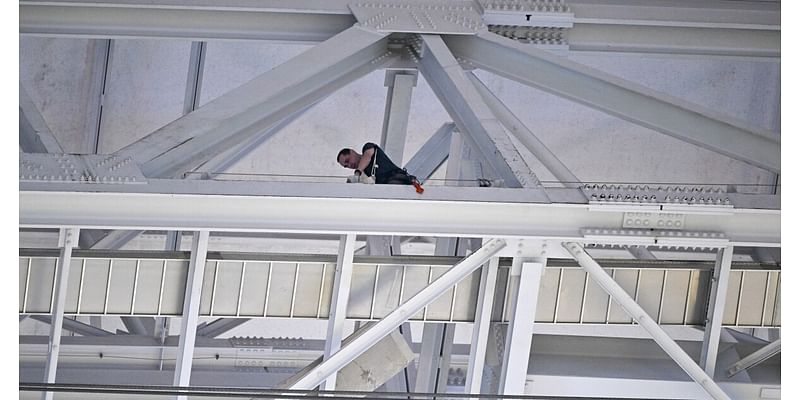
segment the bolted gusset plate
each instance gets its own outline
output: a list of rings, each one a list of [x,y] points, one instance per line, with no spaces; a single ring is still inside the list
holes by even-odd
[[[730,240],[721,232],[660,230],[650,229],[625,229],[588,228],[580,230],[587,244],[605,245],[609,244],[643,246],[653,246],[669,248],[681,247],[704,248],[717,248],[727,246]]]
[[[718,187],[698,185],[679,186],[663,185],[626,185],[604,184],[585,184],[580,187],[589,200],[590,204],[635,204],[654,205],[658,204],[681,205],[699,205],[723,207],[730,207],[731,203],[726,191]]]
[[[20,153],[19,162],[19,181],[38,182],[44,181],[57,182],[110,183],[117,184],[146,183],[146,179],[137,165],[131,157],[122,157],[115,155],[83,155],[61,154],[25,153]]]
[[[484,10],[483,17],[486,24],[494,26],[537,27],[570,28],[574,25],[574,14],[564,0],[482,0],[480,3]]]
[[[668,229],[683,229],[685,218],[685,214],[679,213],[647,212],[625,212],[623,219],[623,228]]]
[[[363,26],[374,29],[380,32],[398,32],[444,34],[475,34],[480,29],[486,28],[480,13],[472,1],[452,0],[431,1],[415,0],[393,1],[381,0],[352,2],[349,7],[359,23]]]

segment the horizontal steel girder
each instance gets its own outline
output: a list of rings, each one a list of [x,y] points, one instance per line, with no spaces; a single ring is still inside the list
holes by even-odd
[[[519,82],[580,103],[656,131],[773,172],[780,172],[781,147],[779,139],[769,132],[723,115],[717,112],[665,94],[549,53],[484,31],[475,36],[447,36],[444,40],[455,55],[481,68]]]
[[[429,187],[421,197],[411,187],[395,185],[362,185],[327,183],[305,183],[152,180],[143,185],[21,183],[19,194],[19,223],[21,227],[47,227],[78,226],[84,228],[170,230],[193,230],[345,234],[350,233],[387,235],[430,236],[552,238],[583,241],[582,228],[620,229],[626,212],[651,211],[668,206],[642,205],[589,204],[580,189],[518,189],[451,187]],[[757,195],[728,194],[736,208],[714,208],[685,206],[684,230],[720,232],[735,246],[780,246],[780,209],[755,209],[736,205],[750,198],[763,198]],[[364,209],[370,209],[382,218],[363,218]],[[545,204],[550,198],[555,204]]]
[[[23,0],[20,4],[20,33],[27,35],[85,37],[217,39],[247,39],[301,42],[320,42],[353,25],[356,21],[348,6],[350,0],[233,0],[222,3],[210,1],[158,0],[153,1],[129,0],[113,3],[102,0],[86,0],[79,2],[64,0],[45,1]],[[638,52],[668,54],[688,54],[754,57],[780,57],[780,7],[778,3],[756,2],[660,2],[603,0],[599,1],[571,1],[563,22],[572,27],[564,33],[571,51]],[[540,23],[561,13],[530,19],[530,9],[503,10],[488,2],[482,18],[485,24],[518,27],[536,27]]]
[[[303,9],[299,6],[275,8],[260,6],[254,2],[226,2],[225,6],[211,6],[193,2],[194,6],[180,4],[184,1],[166,1],[156,5],[133,1],[124,5],[101,2],[52,2],[22,1],[19,9],[21,34],[94,38],[178,38],[196,40],[231,39],[269,40],[310,43],[321,42],[352,26],[356,21],[345,6],[319,10]]]

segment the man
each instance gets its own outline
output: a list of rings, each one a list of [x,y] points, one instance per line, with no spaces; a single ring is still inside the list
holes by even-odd
[[[337,156],[337,162],[345,168],[355,169],[354,174],[359,177],[359,181],[363,181],[363,177],[374,177],[376,184],[399,184],[414,185],[418,192],[421,193],[421,187],[415,177],[408,174],[405,170],[400,168],[392,162],[381,148],[374,143],[368,142],[362,147],[362,155],[350,148],[345,148],[340,151]]]

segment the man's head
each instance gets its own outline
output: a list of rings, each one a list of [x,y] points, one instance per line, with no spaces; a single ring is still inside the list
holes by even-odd
[[[350,148],[344,148],[338,153],[337,158],[337,162],[345,168],[356,169],[360,160],[361,155],[354,150]]]

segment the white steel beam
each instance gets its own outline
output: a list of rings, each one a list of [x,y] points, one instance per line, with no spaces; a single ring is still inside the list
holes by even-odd
[[[489,262],[482,267],[481,279],[477,298],[478,300],[475,313],[475,322],[473,326],[472,338],[465,384],[465,393],[470,394],[481,394],[481,388],[482,378],[486,355],[486,351],[489,337],[491,317],[499,264],[499,258],[492,258]]]
[[[505,77],[580,103],[676,138],[773,172],[780,172],[780,140],[767,131],[708,109],[625,80],[518,42],[487,32],[481,32],[474,36],[446,36],[445,41],[454,54],[481,68]]]
[[[203,230],[194,232],[191,255],[187,277],[181,322],[181,332],[173,382],[173,386],[188,386],[190,382],[191,370],[197,330],[203,276],[205,268],[206,256],[208,245],[209,231]]]
[[[84,336],[106,336],[113,335],[113,333],[78,321],[67,318],[62,320],[62,329]],[[51,324],[53,320],[51,316],[47,315],[30,315],[30,318],[44,323]],[[20,315],[20,319],[27,316]]]
[[[350,285],[352,277],[354,248],[356,236],[352,234],[341,236],[331,297],[331,301],[325,345],[323,356],[323,360],[327,360],[340,349],[343,337],[343,330],[350,291]],[[322,386],[323,390],[335,390],[337,374],[333,373],[327,378]]]
[[[645,246],[628,246],[627,249],[636,259],[643,260],[655,260],[658,258]]]
[[[541,396],[547,398],[559,397],[607,399],[635,399],[694,400],[708,398],[707,393],[695,383],[690,381],[684,381],[649,379],[634,379],[599,377],[569,376],[563,375],[557,376],[551,375],[533,374],[526,377],[531,384],[526,391],[526,395]],[[769,392],[773,393],[780,390],[780,385],[749,383],[721,382],[720,386],[735,399],[777,399],[781,397],[761,396]]]
[[[445,172],[445,185],[456,186],[468,186],[461,180],[463,171],[469,163],[465,149],[465,145],[463,135],[456,130],[450,134],[449,146],[447,158],[448,162],[447,168]]]
[[[578,179],[538,138],[535,134],[526,127],[524,123],[515,116],[508,107],[487,88],[474,73],[470,72],[466,75],[474,85],[483,99],[498,119],[502,122],[506,129],[514,135],[550,172],[567,187],[578,187],[580,183]]]
[[[487,161],[504,181],[506,187],[523,187],[536,186],[540,184],[538,179],[521,157],[502,125],[492,113],[468,78],[456,59],[440,36],[436,35],[420,35],[424,44],[423,54],[420,64],[421,71],[436,95],[454,120],[460,132],[467,134]]]
[[[417,373],[413,392],[422,393],[435,393],[439,390],[437,383],[441,376],[440,368],[444,367],[441,363],[442,353],[447,343],[443,343],[447,335],[445,331],[448,327],[453,328],[451,324],[437,323],[424,323],[420,350],[418,358]],[[446,381],[446,372],[444,375]],[[448,344],[452,345],[452,341]]]
[[[95,249],[107,249],[114,250],[119,249],[145,231],[139,230],[134,231],[126,230],[117,230],[109,232],[98,240],[94,241],[94,243],[88,243],[95,238],[86,237],[87,247]],[[85,231],[93,233],[98,236],[102,235],[102,231],[93,231]]]
[[[185,94],[183,108],[183,115],[189,114],[199,106],[200,93],[202,85],[204,66],[206,56],[207,42],[194,41],[191,45],[188,66],[187,78],[185,88]],[[169,231],[165,245],[165,250],[178,250],[180,245],[180,239],[181,233],[178,231]],[[133,237],[129,232],[127,238],[133,239]],[[119,248],[128,241],[120,243]]]
[[[143,322],[143,318],[149,318],[147,317],[130,317],[122,316],[121,319],[127,330],[129,334],[140,335],[145,335],[149,333]]]
[[[402,164],[407,133],[407,128],[413,89],[417,82],[417,71],[386,70],[385,84],[388,88],[380,146],[391,159]]]
[[[715,266],[711,280],[711,286],[704,333],[704,338],[700,361],[700,365],[710,377],[714,377],[721,333],[727,294],[728,284],[734,250],[734,246],[728,246],[718,250]]]
[[[619,229],[626,212],[636,212],[641,206],[624,207],[613,204],[589,204],[579,189],[515,189],[430,186],[422,197],[402,185],[363,185],[272,182],[268,183],[211,181],[150,180],[146,185],[19,183],[19,226],[25,228],[38,228],[72,226],[90,228],[160,230],[201,230],[251,232],[280,232],[342,234],[347,233],[412,236],[503,237],[556,238],[560,240],[585,241],[582,228]],[[781,213],[780,209],[742,208],[701,209],[685,214],[684,227],[693,231],[722,233],[735,246],[780,247]],[[734,203],[764,196],[738,194],[729,196]],[[559,203],[536,203],[542,191],[550,198],[560,197]],[[362,218],[365,208],[377,213],[382,218]]]
[[[732,2],[716,0],[698,2],[687,0],[664,0],[656,2],[645,0],[570,0],[568,5],[579,23],[596,24],[619,24],[626,22],[631,25],[665,26],[709,28],[735,28],[751,30],[765,29],[770,30],[781,30],[780,4],[776,2]]]
[[[150,177],[176,177],[225,150],[258,134],[295,112],[390,61],[391,57],[387,49],[387,34],[373,31],[354,26],[246,83],[236,88],[115,153],[122,156],[132,156],[140,165],[144,175]]]
[[[216,156],[198,167],[197,170],[201,170],[204,172],[188,174],[187,179],[211,179],[228,170],[253,151],[268,141],[284,128],[293,122],[311,108],[319,102],[305,106],[299,110],[292,113],[281,121],[262,132],[245,141],[240,145]]]
[[[758,350],[743,358],[739,361],[729,366],[726,370],[727,376],[731,377],[764,361],[768,359],[781,351],[781,339],[774,341]]]
[[[585,51],[622,52],[749,57],[780,57],[780,2],[731,2],[709,1],[696,2],[675,0],[654,2],[638,0],[621,2],[617,0],[587,1],[569,1],[570,10],[574,15],[574,25],[564,34],[571,51]]]
[[[356,22],[344,2],[330,2],[332,6],[319,2],[306,7],[285,2],[276,6],[250,1],[227,2],[223,5],[206,3],[165,0],[158,2],[126,1],[124,5],[116,2],[96,1],[70,2],[66,1],[21,1],[19,9],[20,33],[24,35],[77,37],[82,38],[168,38],[198,40],[228,39],[245,40],[272,40],[297,43],[308,43],[321,42],[353,26]]]
[[[195,173],[186,175],[184,179],[201,179],[212,178],[227,170],[244,157],[270,139],[277,133],[314,105],[309,105],[285,118],[265,131],[247,140],[237,148],[232,149],[216,156],[198,167],[209,172]],[[90,248],[107,249],[119,249],[144,231],[116,231],[110,232],[92,244]],[[170,232],[176,240],[170,240],[167,250],[179,250],[179,232]],[[84,233],[95,232],[99,235],[100,231],[84,231]],[[87,238],[87,242],[94,240]]]
[[[507,395],[524,394],[525,385],[529,362],[531,362],[531,346],[540,285],[546,260],[528,262],[516,256],[513,261],[510,273],[510,281],[507,290],[511,291],[513,300],[505,345],[499,390],[499,394]]]
[[[97,154],[100,150],[101,121],[104,104],[103,104],[109,68],[112,62],[114,50],[114,40],[110,39],[90,39],[88,50],[90,52],[91,62],[91,75],[88,92],[89,96],[85,121],[85,143],[82,150],[88,154]]]
[[[423,145],[412,157],[405,166],[406,170],[411,174],[417,177],[423,183],[448,159],[451,138],[455,127],[455,123],[444,123]]]
[[[581,266],[603,290],[607,292],[611,297],[618,304],[640,325],[648,331],[659,346],[699,385],[713,398],[718,400],[722,399],[730,400],[730,396],[724,392],[714,380],[672,339],[622,287],[611,278],[593,258],[584,250],[580,244],[573,242],[566,242],[562,244]]]
[[[69,228],[62,228],[59,232],[59,242],[60,252],[57,264],[57,277],[55,282],[50,330],[48,353],[47,360],[45,366],[44,383],[55,383],[58,362],[63,322],[70,270],[72,249],[77,246],[79,237],[79,229]],[[51,400],[53,397],[53,392],[45,392],[41,395],[43,400]]]
[[[571,51],[611,52],[622,53],[646,53],[684,55],[749,57],[762,60],[772,58],[780,60],[780,30],[758,30],[690,27],[684,26],[677,27],[673,26],[602,24],[577,24],[565,32],[565,38]]]
[[[198,108],[201,88],[202,86],[204,66],[206,55],[207,43],[196,41],[191,44],[187,77],[187,81],[185,91],[183,114],[188,114]]]
[[[370,327],[363,333],[337,352],[307,373],[304,377],[292,385],[291,389],[312,389],[367,350],[372,344],[376,343],[395,329],[406,320],[432,302],[458,282],[470,274],[507,245],[503,239],[492,239],[480,249],[454,266],[439,278],[406,301],[379,321]]]
[[[198,326],[196,330],[196,336],[203,336],[213,338],[239,326],[251,320],[247,318],[220,318],[202,326]]]
[[[23,86],[19,81],[19,144],[22,151],[29,153],[54,153],[59,154],[64,152],[58,141],[50,130],[46,122],[38,109]]]

